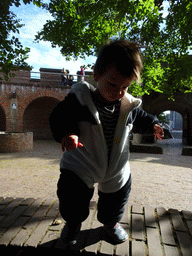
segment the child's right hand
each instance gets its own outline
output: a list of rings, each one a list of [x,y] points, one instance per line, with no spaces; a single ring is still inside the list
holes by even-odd
[[[61,143],[62,151],[66,151],[65,150],[69,152],[69,151],[78,147],[83,147],[83,144],[79,142],[79,137],[76,135],[67,135],[69,136],[65,136],[62,140]]]

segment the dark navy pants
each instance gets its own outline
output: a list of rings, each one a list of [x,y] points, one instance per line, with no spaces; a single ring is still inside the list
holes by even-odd
[[[94,189],[89,188],[78,176],[71,171],[65,169],[61,169],[60,178],[58,182],[58,188],[57,193],[59,200],[60,213],[64,220],[69,223],[78,224],[84,221],[88,217],[89,213],[89,204],[92,197],[94,193]],[[112,193],[105,193],[98,191],[99,198],[98,203],[98,213],[97,217],[100,222],[104,224],[111,225],[115,224],[120,221],[123,215],[125,209],[125,205],[127,204],[129,196],[131,189],[131,175],[128,181],[119,191]]]

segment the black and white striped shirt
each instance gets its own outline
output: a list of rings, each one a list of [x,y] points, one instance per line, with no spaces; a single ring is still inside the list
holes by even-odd
[[[99,113],[100,118],[104,134],[108,148],[108,159],[110,159],[110,157],[112,149],[115,130],[117,123],[120,109],[121,101],[109,102],[104,101],[93,93],[92,96],[93,101]]]

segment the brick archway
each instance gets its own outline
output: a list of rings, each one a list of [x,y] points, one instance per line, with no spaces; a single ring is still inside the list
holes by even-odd
[[[0,87],[0,125],[0,130],[4,130],[8,132],[20,132],[27,131],[34,132],[34,138],[47,139],[52,138],[48,123],[48,114],[51,110],[58,102],[63,100],[70,90],[70,88],[68,87],[57,88],[53,87],[42,87],[27,85],[20,85],[2,84]],[[34,117],[37,123],[36,125],[33,119]],[[42,126],[43,121],[46,128]],[[44,129],[44,133],[42,132]]]
[[[175,111],[179,113],[183,116],[185,112],[186,108],[186,107],[188,104],[186,105],[187,101],[186,103],[183,99],[184,98],[178,97],[175,101],[169,100],[164,96],[166,95],[159,95],[159,97],[157,98],[150,98],[150,96],[144,96],[143,99],[143,104],[146,110],[154,115],[158,116],[161,113],[167,110]]]
[[[192,94],[186,94],[177,93],[175,96],[175,100],[173,101],[168,99],[168,96],[163,94],[156,93],[152,93],[149,95],[144,95],[143,98],[143,109],[152,114],[157,116],[161,113],[167,110],[170,110],[175,111],[181,114],[183,118],[183,143],[188,145],[192,145]]]
[[[59,101],[58,99],[52,97],[44,96],[45,97],[40,97],[35,99],[29,103],[29,104],[26,108],[23,115],[23,126],[22,130],[26,132],[27,131],[33,132],[33,135],[34,139],[52,139],[52,134],[49,125],[49,116],[52,110],[56,105]]]
[[[0,131],[6,131],[6,117],[5,112],[2,106],[0,104]]]

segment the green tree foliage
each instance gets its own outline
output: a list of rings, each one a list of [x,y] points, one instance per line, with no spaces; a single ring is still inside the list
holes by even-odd
[[[191,20],[192,4],[191,0],[172,0],[168,1],[156,0],[56,0],[50,0],[49,4],[43,4],[41,0],[22,0],[26,4],[32,2],[40,7],[46,8],[52,15],[54,19],[46,22],[43,28],[36,37],[36,41],[41,40],[50,41],[53,47],[59,46],[62,54],[66,56],[68,59],[88,56],[97,54],[101,46],[111,38],[125,38],[131,41],[136,41],[140,45],[144,61],[144,68],[142,76],[142,85],[134,85],[129,90],[135,95],[139,95],[148,94],[152,91],[167,93],[171,98],[175,92],[179,91],[184,92],[192,92],[192,76],[191,72],[192,58],[187,55],[191,46],[192,36],[192,24]],[[0,65],[2,68],[0,71],[4,73],[7,79],[9,71],[17,66],[20,68],[29,68],[26,62],[30,48],[23,47],[15,35],[23,25],[16,19],[16,15],[9,10],[10,6],[14,5],[19,8],[21,0],[2,0],[0,3]],[[168,16],[163,16],[164,3],[169,3]]]
[[[164,1],[169,2],[168,15],[164,17],[163,12],[163,0],[66,0],[50,0],[49,5],[45,6],[55,19],[47,21],[43,28],[36,37],[36,41],[41,40],[50,41],[53,47],[59,46],[62,54],[66,56],[69,60],[71,58],[85,57],[87,55],[97,55],[98,51],[103,44],[112,38],[125,38],[131,41],[135,41],[140,45],[144,61],[144,70],[142,76],[143,81],[142,86],[136,84],[131,88],[133,95],[141,95],[155,91],[169,94],[171,98],[176,91],[187,92],[192,92],[192,76],[191,72],[192,58],[188,58],[188,52],[191,45],[192,37],[192,24],[191,20],[192,6],[191,0],[178,0]]]
[[[17,19],[15,14],[9,10],[12,5],[14,5],[17,7],[21,6],[20,5],[20,0],[1,0],[0,3],[0,65],[1,69],[0,70],[0,74],[3,73],[6,80],[8,80],[9,76],[8,75],[11,70],[25,69],[29,69],[30,68],[26,61],[26,60],[28,58],[28,54],[31,50],[27,47],[23,47],[16,35],[14,35],[19,33],[19,29],[24,25],[19,22],[21,21]],[[39,1],[34,1],[32,2],[38,6],[41,6],[41,2]],[[23,0],[25,4],[29,3],[33,0]]]
[[[158,117],[158,119],[160,123],[164,123],[169,124],[169,121],[167,121],[165,113],[161,113]]]

